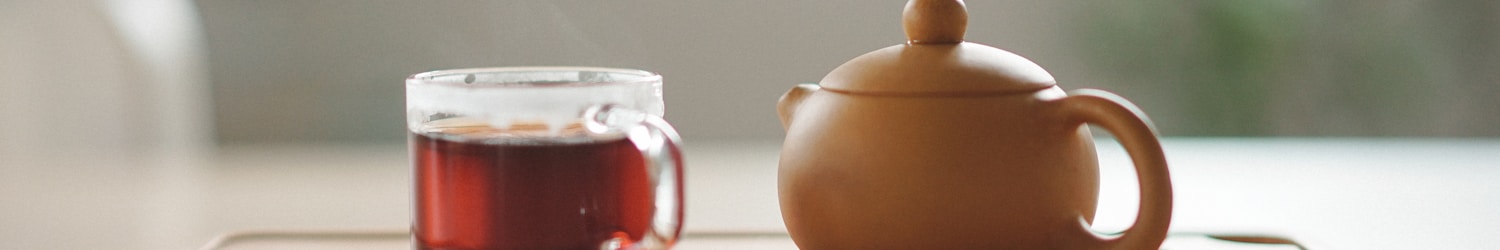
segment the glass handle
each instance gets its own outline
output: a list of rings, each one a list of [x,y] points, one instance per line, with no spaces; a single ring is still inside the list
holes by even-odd
[[[675,244],[680,233],[684,215],[683,174],[682,155],[680,151],[681,140],[674,128],[661,117],[644,112],[607,105],[601,105],[587,111],[585,115],[591,121],[587,125],[589,130],[597,133],[606,132],[623,132],[626,136],[640,151],[645,161],[645,167],[653,192],[653,213],[651,222],[640,241],[633,244],[618,242],[607,242],[600,249],[668,249]],[[612,128],[625,127],[623,131],[612,131]]]

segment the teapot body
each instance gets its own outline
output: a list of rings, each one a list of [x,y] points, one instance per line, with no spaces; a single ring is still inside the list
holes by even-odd
[[[1159,249],[1171,220],[1171,185],[1165,157],[1145,114],[1125,99],[1105,91],[1082,89],[1064,93],[1051,75],[1034,62],[1004,50],[963,40],[968,15],[961,0],[909,0],[903,13],[903,25],[908,37],[907,42],[860,55],[832,70],[817,85],[801,84],[783,96],[777,108],[787,133],[779,164],[779,197],[783,218],[793,240],[801,249]],[[1097,161],[1087,124],[1095,124],[1116,136],[1133,161],[1141,188],[1141,204],[1134,224],[1118,236],[1100,237],[1089,230],[1099,191]]]
[[[1079,224],[1092,222],[1098,193],[1098,167],[1094,148],[1087,126],[1068,126],[1053,102],[1067,95],[1055,86],[1033,92],[951,95],[874,95],[825,90],[789,95],[792,111],[782,113],[787,132],[779,165],[779,192],[783,217],[792,237],[802,249],[1021,249],[1084,248],[1091,234]]]

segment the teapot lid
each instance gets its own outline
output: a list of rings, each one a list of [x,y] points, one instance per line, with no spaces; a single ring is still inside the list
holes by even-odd
[[[989,46],[962,41],[968,20],[963,0],[910,0],[903,11],[903,26],[908,39],[908,43],[887,47],[861,55],[836,68],[820,81],[822,89],[859,94],[994,94],[1036,91],[1054,86],[1056,80],[1040,66],[1021,56]]]

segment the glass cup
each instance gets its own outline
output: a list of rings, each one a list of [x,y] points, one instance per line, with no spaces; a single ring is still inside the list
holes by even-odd
[[[678,135],[663,119],[661,75],[639,70],[579,67],[520,67],[443,70],[415,74],[406,80],[407,124],[414,180],[414,216],[412,228],[414,249],[668,249],[676,240],[683,220],[682,167]]]

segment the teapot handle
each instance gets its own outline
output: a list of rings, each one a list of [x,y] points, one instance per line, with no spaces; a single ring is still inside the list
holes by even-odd
[[[1140,206],[1133,226],[1123,232],[1118,237],[1102,239],[1101,249],[1158,249],[1166,237],[1171,218],[1172,204],[1172,189],[1166,160],[1153,127],[1145,114],[1138,108],[1125,99],[1105,91],[1089,89],[1070,90],[1069,96],[1058,101],[1065,121],[1068,128],[1075,128],[1086,123],[1098,125],[1113,134],[1130,155],[1136,169],[1140,188]],[[1084,224],[1082,230],[1092,236]]]

